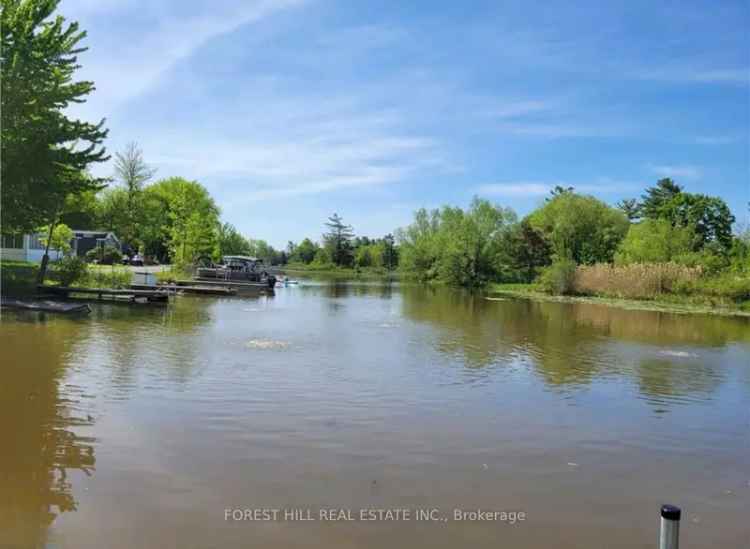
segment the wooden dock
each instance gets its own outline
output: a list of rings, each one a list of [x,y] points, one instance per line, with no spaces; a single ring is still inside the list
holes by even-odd
[[[154,289],[174,293],[180,292],[201,295],[237,295],[237,289],[215,286],[193,286],[170,284],[160,284],[156,286],[135,284],[131,284],[130,288],[138,290],[143,290]]]
[[[0,300],[0,307],[4,308],[33,311],[38,312],[46,312],[68,314],[89,314],[91,310],[88,304],[73,303],[44,299],[19,299],[8,297],[2,297]]]
[[[272,290],[274,289],[264,282],[249,282],[227,281],[214,279],[210,279],[202,277],[198,277],[190,281],[181,281],[176,284],[194,284],[207,285],[219,287],[234,287],[244,289]]]
[[[140,299],[144,300],[149,303],[168,303],[169,293],[164,290],[111,289],[101,288],[72,287],[52,286],[45,286],[39,285],[38,291],[66,297],[70,297],[72,294],[93,296],[100,300],[107,298],[113,300],[125,301],[135,303]]]

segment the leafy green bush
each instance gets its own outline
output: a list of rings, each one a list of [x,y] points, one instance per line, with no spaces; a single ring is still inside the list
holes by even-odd
[[[715,252],[708,248],[705,248],[699,251],[683,253],[675,257],[674,261],[679,264],[689,267],[699,267],[705,275],[715,275],[719,273],[723,270],[728,267],[729,263],[725,256]]]
[[[396,232],[400,245],[398,255],[400,268],[403,273],[425,282],[435,280],[452,285],[470,287],[479,286],[497,277],[502,268],[503,261],[507,262],[505,236],[517,219],[512,210],[494,205],[487,200],[475,198],[467,210],[448,206],[429,212],[423,208],[416,212],[414,223]]]
[[[49,240],[49,248],[55,250],[67,256],[71,251],[71,241],[73,238],[73,231],[65,224],[61,223],[54,227],[50,238],[48,238],[49,234],[49,226],[42,229],[43,234],[48,235],[41,239],[42,243],[46,246]]]
[[[53,272],[56,279],[61,285],[68,286],[76,281],[84,280],[87,278],[88,270],[87,264],[83,258],[76,256],[65,256],[53,264]]]
[[[34,292],[39,268],[39,264],[22,261],[10,261],[3,258],[0,262],[0,295],[27,295]]]
[[[85,282],[89,286],[103,288],[126,288],[131,284],[133,274],[132,270],[126,267],[114,265],[110,267],[91,267],[88,271],[88,275]]]
[[[569,257],[579,264],[591,264],[611,261],[618,246],[629,230],[629,221],[622,212],[591,196],[582,195],[568,191],[563,191],[549,200],[540,208],[531,213],[527,218],[531,227],[540,233],[551,246],[553,253],[558,257]]]
[[[672,226],[668,220],[660,219],[647,219],[635,224],[631,225],[625,238],[621,243],[615,256],[617,264],[624,265],[639,263],[666,263],[674,260],[679,255],[691,252],[694,235],[692,229]]]
[[[737,303],[750,300],[750,277],[746,276],[740,276],[733,274],[725,274],[721,276],[710,278],[705,278],[680,288],[681,293],[688,295],[699,295],[708,296],[722,300],[728,300]]]
[[[554,262],[543,270],[539,280],[540,287],[547,293],[552,294],[569,294],[573,292],[574,283],[576,271],[576,263],[570,259],[561,259]]]
[[[332,268],[336,268],[333,262],[329,251],[325,248],[319,248],[316,253],[314,259],[311,264],[312,267],[325,268],[327,269]]]
[[[729,254],[730,268],[734,273],[750,273],[750,230],[746,230],[737,237],[733,239],[733,244]]]
[[[172,283],[176,281],[191,280],[192,278],[192,269],[180,269],[173,265],[169,270],[161,271],[156,273],[156,278],[158,283]]]
[[[99,264],[104,265],[120,264],[122,261],[123,255],[118,249],[112,246],[106,246],[102,247],[98,246],[86,252],[86,259],[89,261],[95,261]]]

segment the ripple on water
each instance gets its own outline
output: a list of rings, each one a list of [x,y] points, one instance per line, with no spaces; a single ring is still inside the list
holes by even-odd
[[[379,328],[384,328],[389,329],[394,328],[398,328],[401,326],[397,323],[391,322],[383,322],[378,325]]]
[[[274,350],[280,350],[285,349],[289,347],[289,343],[285,341],[269,339],[252,339],[245,342],[245,347],[253,349]]]
[[[659,354],[665,356],[680,358],[697,358],[698,354],[686,351],[682,351],[669,349],[660,350]]]

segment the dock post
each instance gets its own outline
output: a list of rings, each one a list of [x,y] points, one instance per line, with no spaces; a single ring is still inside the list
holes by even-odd
[[[660,533],[659,540],[659,549],[679,549],[679,528],[681,516],[681,508],[672,505],[666,504],[661,507]]]

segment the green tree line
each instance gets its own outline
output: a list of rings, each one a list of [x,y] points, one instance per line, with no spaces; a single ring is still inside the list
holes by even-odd
[[[465,286],[474,286],[489,282],[532,282],[550,270],[602,263],[628,264],[672,262],[701,269],[709,275],[727,271],[747,274],[750,270],[750,241],[748,234],[732,235],[735,218],[721,198],[686,192],[671,179],[662,179],[646,190],[640,200],[626,200],[613,207],[593,197],[577,193],[571,188],[556,188],[541,206],[520,220],[511,209],[495,205],[477,197],[466,210],[448,206],[431,211],[422,209],[416,212],[413,223],[397,232],[401,271],[424,281],[436,281]]]
[[[414,279],[474,287],[491,281],[512,282],[565,279],[578,265],[654,263],[671,263],[698,268],[710,276],[730,273],[747,278],[750,267],[749,233],[733,234],[734,216],[721,198],[686,191],[671,179],[661,179],[640,197],[624,200],[615,207],[569,188],[556,187],[542,205],[521,219],[512,209],[476,197],[467,209],[450,206],[416,212],[412,224],[377,239],[358,235],[336,212],[324,223],[325,231],[319,240],[306,238],[279,251],[264,241],[245,237],[233,225],[221,221],[219,208],[205,187],[195,180],[171,176],[157,179],[135,142],[114,155],[115,178],[92,177],[90,169],[110,159],[103,145],[107,132],[104,119],[94,124],[71,117],[68,106],[83,102],[95,89],[93,82],[75,80],[85,31],[55,12],[60,0],[2,0],[0,18],[0,50],[1,191],[3,234],[45,230],[47,243],[64,241],[65,227],[111,230],[121,238],[130,253],[140,252],[161,261],[187,265],[203,257],[217,258],[229,254],[258,256],[271,263],[290,263],[315,267],[397,269]],[[43,277],[47,254],[40,270]]]
[[[391,233],[379,238],[372,238],[365,236],[355,236],[353,228],[345,223],[340,215],[335,213],[323,224],[327,231],[322,234],[321,244],[309,238],[303,239],[299,244],[289,241],[284,254],[284,260],[289,263],[321,269],[342,268],[366,269],[370,268],[379,270],[392,271],[398,267],[399,262],[398,249],[395,238]]]
[[[118,160],[126,155],[142,164],[141,168],[121,170],[118,162],[116,166],[117,183],[97,193],[84,193],[69,201],[60,217],[60,222],[77,229],[92,229],[113,231],[122,241],[126,253],[139,253],[153,259],[178,265],[189,265],[203,258],[218,259],[224,255],[247,255],[259,257],[273,263],[285,263],[284,255],[262,240],[248,239],[229,223],[222,223],[219,208],[207,189],[198,182],[179,177],[168,177],[148,183],[148,179],[154,172],[147,167],[137,145],[128,145],[124,154],[118,153]],[[134,185],[125,175],[137,172],[149,175]]]
[[[95,89],[94,82],[75,80],[79,54],[87,50],[81,45],[87,33],[57,12],[59,0],[2,0],[0,16],[0,79],[1,170],[2,233],[11,234],[44,230],[48,244],[66,252],[61,235],[69,234],[69,227],[80,229],[107,229],[116,233],[129,253],[140,252],[162,261],[189,263],[202,256],[216,257],[224,253],[246,253],[269,257],[275,253],[265,242],[244,239],[234,228],[219,221],[219,209],[207,190],[199,182],[179,177],[168,177],[152,182],[155,172],[147,165],[137,144],[132,143],[114,155],[115,178],[93,177],[88,170],[110,159],[103,145],[108,133],[103,120],[93,124],[71,117],[68,107],[76,103],[83,103]],[[40,279],[44,277],[48,258],[47,249],[40,271]]]

